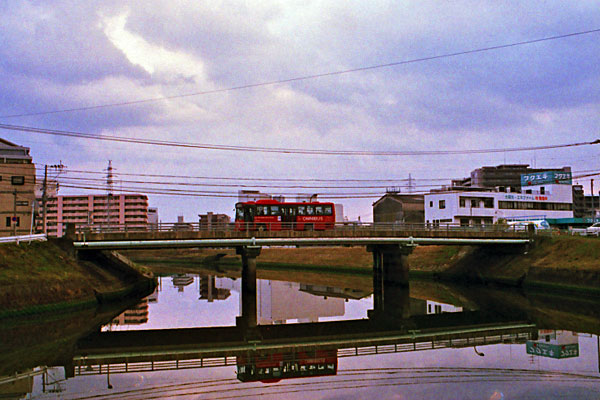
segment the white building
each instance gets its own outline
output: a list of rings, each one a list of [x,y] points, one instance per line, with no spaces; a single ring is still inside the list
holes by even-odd
[[[465,226],[470,226],[495,223],[500,219],[530,219],[573,218],[573,204],[571,174],[563,171],[551,171],[541,173],[525,174],[521,176],[521,192],[502,192],[498,191],[472,188],[468,191],[462,190],[454,190],[428,193],[424,195],[425,209],[425,222],[433,225],[446,224],[459,224]]]

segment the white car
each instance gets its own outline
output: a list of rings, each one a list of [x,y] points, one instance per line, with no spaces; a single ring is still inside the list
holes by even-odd
[[[596,236],[600,236],[600,222],[597,222],[595,223],[586,229],[586,233],[588,236],[592,235]]]

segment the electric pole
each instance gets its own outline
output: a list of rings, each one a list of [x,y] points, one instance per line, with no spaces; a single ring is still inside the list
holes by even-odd
[[[45,164],[44,173],[43,189],[42,196],[42,202],[43,224],[43,233],[47,235],[47,180],[47,172],[48,166],[46,165]]]

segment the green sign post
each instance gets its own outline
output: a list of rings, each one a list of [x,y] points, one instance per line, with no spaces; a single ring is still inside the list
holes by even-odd
[[[561,345],[538,342],[530,341],[526,341],[526,348],[527,354],[530,354],[545,357],[558,359],[578,357],[579,355],[579,348],[578,343],[572,344]]]

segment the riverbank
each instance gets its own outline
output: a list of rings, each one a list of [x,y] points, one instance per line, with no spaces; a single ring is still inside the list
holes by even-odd
[[[61,240],[51,240],[47,242],[38,242],[0,245],[0,318],[41,313],[49,311],[61,311],[82,309],[96,307],[99,303],[104,303],[149,291],[154,287],[154,281],[150,272],[137,267],[115,257],[109,253],[104,255],[101,266],[97,261],[84,261],[76,260],[68,242]]]
[[[514,252],[498,252],[492,249],[463,246],[417,246],[409,257],[411,276],[467,283],[493,284],[574,293],[600,295],[600,240],[594,237],[554,236],[538,238],[533,246]],[[363,246],[338,248],[324,247],[285,248],[263,248],[257,262],[258,268],[289,268],[310,272],[329,271],[333,268],[337,273],[370,274],[372,270],[372,256]],[[200,266],[211,266],[219,268],[240,268],[240,259],[232,249],[180,249],[179,250],[133,251],[125,253],[134,260],[148,265],[157,273],[174,269],[184,272],[192,272]]]
[[[148,289],[152,285],[151,272],[129,264],[115,253],[104,253],[103,260],[87,261],[76,260],[67,242],[56,240],[47,242],[0,245],[0,317],[95,307],[99,303],[113,301]],[[540,238],[527,252],[497,253],[482,248],[449,246],[418,246],[409,257],[411,276],[465,283],[492,284],[546,290],[554,292],[600,295],[600,239],[589,237],[556,236]],[[372,271],[372,255],[363,247],[323,248],[306,247],[302,248],[263,248],[257,262],[259,269],[288,270],[314,274],[325,272],[348,275],[370,275]],[[138,263],[148,265],[154,273],[197,272],[199,268],[208,267],[215,269],[240,269],[241,261],[233,249],[176,249],[138,252],[134,251],[124,252],[127,257]]]

